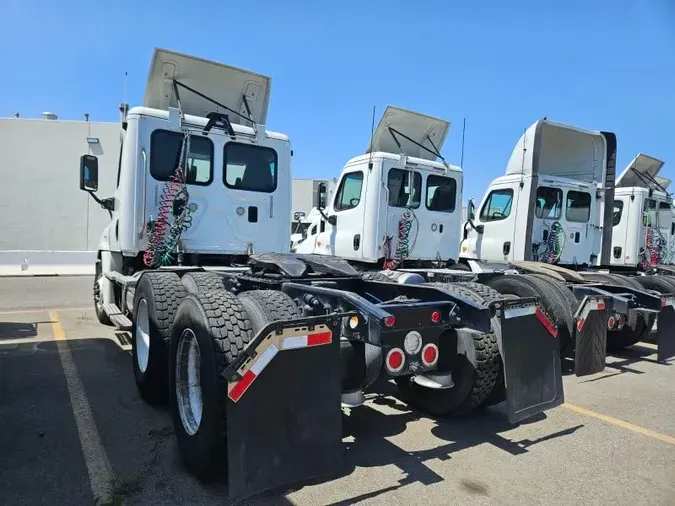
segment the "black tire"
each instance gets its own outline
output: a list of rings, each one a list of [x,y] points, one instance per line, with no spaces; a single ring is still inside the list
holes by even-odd
[[[482,406],[494,389],[499,373],[499,352],[495,332],[485,333],[473,332],[461,328],[456,330],[459,351],[464,346],[471,346],[473,349],[457,355],[450,369],[455,386],[451,388],[436,390],[420,386],[409,377],[396,378],[396,382],[404,398],[412,405],[435,416],[446,416],[452,414],[464,415]],[[481,296],[463,283],[428,283],[466,297],[477,302],[485,302]],[[455,342],[445,336],[441,336],[439,350],[441,357],[439,361],[439,371],[447,372],[440,364],[443,357],[443,342]],[[474,362],[466,354],[475,356]]]
[[[498,370],[495,384],[492,390],[479,407],[489,407],[500,403],[506,400],[506,391],[503,360],[500,354],[498,354]],[[481,296],[485,302],[490,303],[503,300],[510,297],[502,294],[490,287],[476,282],[464,282],[460,284],[468,287]],[[493,330],[497,338],[501,338],[501,323],[498,317],[492,317]]]
[[[201,481],[208,482],[222,476],[227,463],[227,447],[226,406],[228,391],[227,381],[221,374],[245,348],[253,336],[251,324],[243,306],[236,296],[223,290],[188,295],[182,302],[177,312],[171,335],[169,358],[169,373],[171,412],[179,449],[186,468]],[[177,392],[176,374],[179,346],[183,332],[192,330],[200,352],[200,383],[202,395],[202,413],[200,423],[194,434],[188,433],[182,421]]]
[[[635,344],[648,335],[655,322],[655,317],[649,315],[645,316],[641,314],[637,316],[635,329],[625,326],[619,330],[613,330],[608,332],[607,341],[607,352],[615,352]],[[584,274],[585,278],[591,281],[610,284],[640,290],[645,289],[637,279],[645,276],[641,276],[633,278],[618,274],[596,273]]]
[[[181,281],[187,292],[193,294],[217,290],[224,290],[225,288],[222,278],[213,272],[191,272],[184,275],[181,279]]]
[[[284,292],[272,290],[254,290],[240,293],[238,297],[247,314],[252,326],[254,333],[258,332],[268,324],[275,321],[291,320],[302,316],[301,311],[291,297]]]
[[[100,288],[98,282],[103,275],[102,272],[102,266],[100,261],[97,261],[95,267],[95,277],[93,287],[93,296],[95,312],[97,318],[100,323],[108,326],[112,326],[112,322],[110,320],[108,316],[103,309],[102,296],[100,292]]]
[[[170,272],[156,272],[143,273],[137,285],[134,298],[132,330],[131,331],[133,370],[137,387],[142,398],[150,404],[164,404],[168,399],[167,349],[176,312],[181,301],[187,294],[177,274]],[[148,347],[147,365],[143,371],[139,362],[138,338],[145,341],[143,334],[139,334],[139,324],[144,325],[139,321],[138,314],[139,308],[143,303],[147,309],[147,331]],[[145,362],[142,351],[141,362]]]
[[[492,279],[488,284],[500,293],[522,297],[538,297],[541,309],[549,319],[558,329],[558,339],[561,353],[571,344],[572,338],[574,321],[567,300],[553,287],[548,278],[544,279],[528,274],[518,274],[516,275],[505,275]]]

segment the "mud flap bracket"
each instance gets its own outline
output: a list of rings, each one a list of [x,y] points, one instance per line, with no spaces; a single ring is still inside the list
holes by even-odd
[[[342,471],[343,461],[341,397],[341,369],[339,340],[342,315],[329,315],[272,323],[264,328],[223,374],[228,383],[228,397],[226,401],[228,482],[229,499],[239,501],[268,490],[277,489],[314,478],[334,476]]]
[[[541,318],[546,318],[538,307],[534,298],[522,298],[515,300],[503,301],[500,315],[501,333],[497,333],[498,343],[504,366],[504,376],[506,388],[506,397],[509,421],[516,423],[564,403],[564,397],[559,346],[556,329],[547,319],[545,325]]]

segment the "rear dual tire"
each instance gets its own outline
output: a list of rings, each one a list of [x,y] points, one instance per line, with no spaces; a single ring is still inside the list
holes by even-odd
[[[439,347],[439,373],[450,372],[454,383],[453,387],[446,389],[435,389],[424,387],[414,382],[411,377],[400,377],[395,380],[404,399],[411,405],[434,416],[462,415],[467,414],[485,405],[495,388],[500,374],[500,360],[497,339],[495,332],[482,333],[460,328],[450,332],[456,332],[457,348],[461,353],[454,355],[455,349],[443,351],[443,344],[455,345],[455,340],[449,336],[441,336]],[[479,292],[473,283],[431,283],[434,285],[478,302],[485,302],[485,299]],[[450,356],[457,357],[450,363],[444,363],[444,358]]]

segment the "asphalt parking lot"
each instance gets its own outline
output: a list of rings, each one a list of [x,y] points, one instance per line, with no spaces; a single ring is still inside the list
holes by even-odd
[[[435,420],[410,410],[391,395],[371,396],[366,406],[352,411],[345,421],[346,470],[342,478],[310,485],[285,495],[268,494],[257,498],[251,504],[305,505],[390,504],[493,504],[508,505],[675,504],[675,365],[656,363],[655,346],[643,343],[608,359],[608,368],[601,374],[583,378],[565,377],[566,404],[527,424],[511,427],[501,406],[466,419]],[[91,277],[58,277],[50,278],[0,278],[0,503],[9,504],[225,504],[225,483],[203,486],[182,469],[168,412],[150,407],[139,398],[133,380],[128,343],[111,328],[99,325],[91,308]]]

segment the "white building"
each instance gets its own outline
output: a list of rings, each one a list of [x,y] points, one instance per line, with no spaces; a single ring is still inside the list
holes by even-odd
[[[0,274],[22,274],[39,273],[41,266],[45,273],[83,271],[93,270],[93,261],[100,235],[109,218],[107,211],[103,210],[84,192],[79,189],[79,159],[82,154],[95,154],[99,160],[99,189],[96,195],[102,198],[112,196],[116,186],[120,146],[121,123],[77,120],[62,120],[52,113],[44,113],[41,118],[0,118],[0,209]],[[314,194],[320,181],[326,182],[330,192],[333,182],[325,179],[298,179],[293,182],[292,211],[308,214],[313,205]]]

